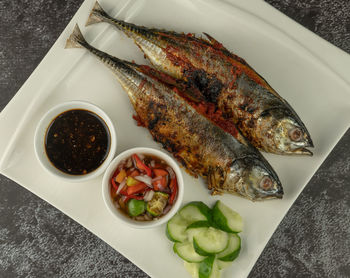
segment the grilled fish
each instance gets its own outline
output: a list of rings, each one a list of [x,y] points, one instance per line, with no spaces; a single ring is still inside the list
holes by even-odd
[[[66,48],[85,48],[111,69],[126,92],[142,124],[149,130],[155,141],[160,143],[180,161],[186,169],[195,176],[200,175],[208,181],[208,187],[214,193],[232,193],[253,200],[259,200],[275,198],[282,198],[283,192],[282,186],[274,170],[257,150],[238,133],[235,137],[224,131],[205,117],[197,112],[181,95],[176,93],[166,85],[143,73],[136,64],[124,61],[100,51],[88,44],[82,35],[77,25],[67,41]]]
[[[313,147],[313,143],[306,127],[292,107],[252,68],[241,58],[233,54],[211,36],[205,33],[207,39],[198,38],[191,34],[181,34],[174,32],[143,27],[112,18],[100,6],[97,1],[89,17],[86,25],[101,22],[106,22],[113,25],[133,39],[155,68],[173,77],[184,80],[193,87],[198,88],[202,95],[202,100],[213,103],[222,111],[227,120],[236,124],[244,136],[257,148],[264,151],[277,154],[291,154],[313,155],[306,147]]]

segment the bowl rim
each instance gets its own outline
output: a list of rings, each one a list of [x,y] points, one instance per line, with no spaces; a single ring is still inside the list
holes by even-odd
[[[183,176],[180,168],[175,160],[171,156],[160,150],[154,148],[144,147],[137,147],[125,150],[115,157],[106,170],[103,177],[102,184],[102,194],[104,202],[109,212],[113,215],[115,219],[126,224],[130,227],[135,228],[153,228],[161,225],[169,220],[179,209],[182,203],[184,191],[184,185]],[[111,199],[110,192],[110,185],[109,181],[115,170],[118,164],[125,158],[130,157],[133,153],[149,154],[157,156],[164,160],[174,171],[176,175],[178,186],[178,192],[177,198],[175,203],[167,214],[157,220],[147,221],[139,221],[133,220],[125,215],[118,211]]]
[[[60,103],[53,106],[42,116],[38,124],[37,124],[34,136],[34,143],[35,155],[41,165],[46,171],[54,176],[73,183],[84,182],[95,178],[101,175],[105,171],[115,155],[117,147],[117,134],[113,122],[106,112],[98,106],[88,101],[73,100]],[[50,124],[57,116],[66,111],[73,110],[75,109],[83,109],[92,112],[101,118],[105,123],[109,131],[110,143],[109,151],[107,157],[101,165],[90,173],[83,175],[70,175],[54,167],[53,165],[47,156],[44,142],[47,131]]]

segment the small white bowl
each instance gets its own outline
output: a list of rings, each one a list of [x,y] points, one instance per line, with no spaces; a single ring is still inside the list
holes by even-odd
[[[142,147],[138,147],[127,150],[118,155],[111,163],[108,167],[104,175],[102,183],[102,193],[104,201],[108,209],[114,217],[115,217],[120,221],[134,228],[153,228],[162,224],[166,222],[177,212],[181,205],[183,197],[184,186],[182,173],[179,167],[173,158],[161,151],[155,149]],[[134,153],[138,154],[153,155],[165,161],[174,171],[176,175],[178,185],[178,189],[177,198],[175,202],[169,212],[165,215],[156,220],[144,221],[137,221],[132,219],[125,215],[117,209],[111,197],[110,192],[110,180],[117,167],[122,160],[129,157]]]
[[[82,101],[71,101],[59,104],[50,109],[42,118],[39,122],[35,131],[34,142],[35,154],[41,165],[50,173],[55,176],[66,180],[70,182],[83,182],[95,178],[103,173],[113,159],[114,158],[117,146],[117,135],[113,123],[106,113],[100,108],[88,102]],[[45,139],[47,130],[52,121],[60,114],[66,111],[73,110],[76,109],[82,109],[87,110],[96,114],[104,121],[109,130],[110,144],[109,152],[104,162],[95,170],[89,173],[81,175],[73,175],[67,174],[54,167],[47,156],[45,149]]]

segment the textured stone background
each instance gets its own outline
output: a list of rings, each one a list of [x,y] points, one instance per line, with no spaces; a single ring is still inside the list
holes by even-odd
[[[10,180],[0,175],[0,277],[149,277],[130,262],[78,224],[48,204]],[[253,269],[249,277],[350,277],[350,132],[348,132],[334,150],[307,186],[278,228]],[[0,110],[2,110],[39,63],[81,4],[83,0],[22,0],[10,1],[0,0]],[[273,6],[320,36],[344,50],[350,53],[350,0],[266,0]]]

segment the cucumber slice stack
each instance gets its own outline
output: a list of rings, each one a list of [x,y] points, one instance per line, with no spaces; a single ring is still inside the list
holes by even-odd
[[[212,209],[202,202],[191,202],[184,206],[173,218],[168,221],[166,229],[166,234],[169,239],[174,242],[173,250],[178,256],[184,260],[185,267],[193,278],[219,278],[221,270],[231,265],[232,263],[239,255],[241,247],[241,240],[237,233],[242,231],[243,227],[242,217],[218,200]]]

